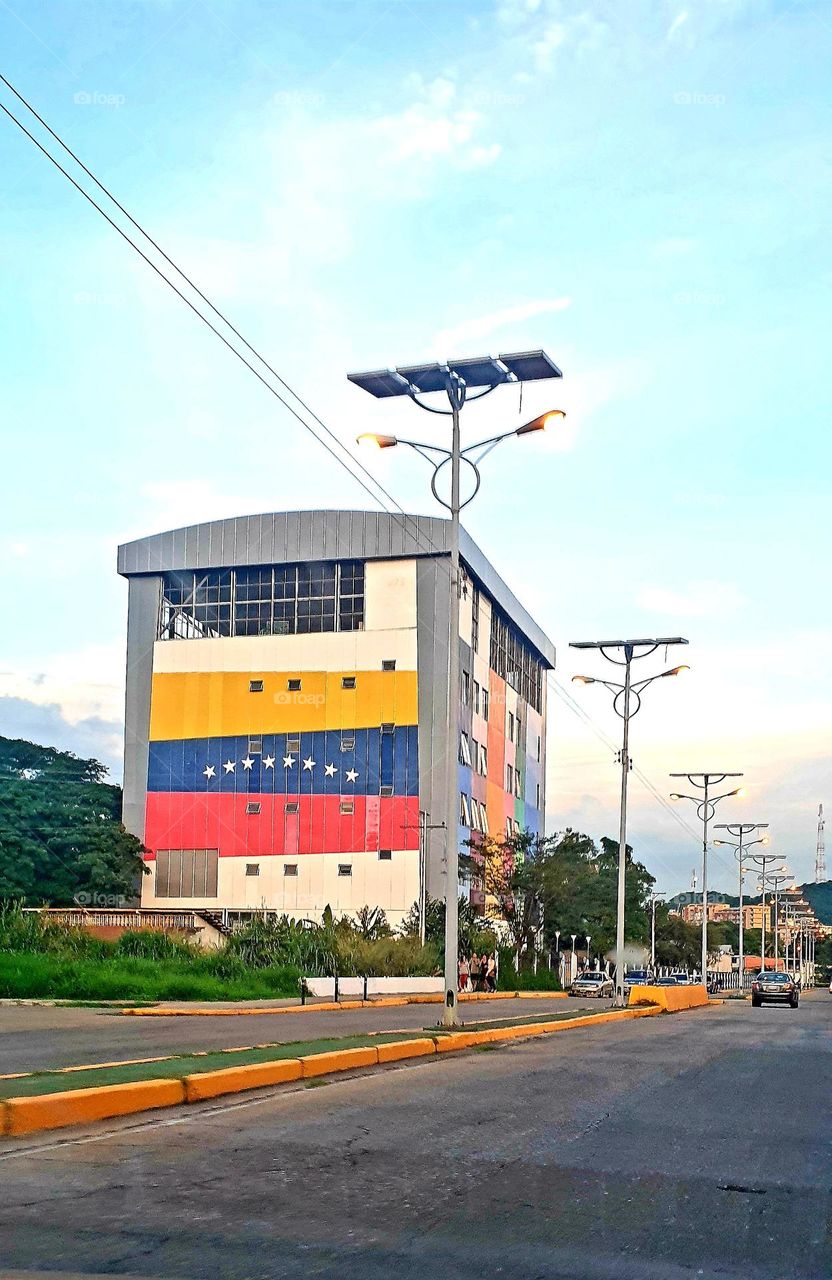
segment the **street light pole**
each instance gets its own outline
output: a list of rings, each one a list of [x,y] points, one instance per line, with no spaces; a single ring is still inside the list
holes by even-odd
[[[790,881],[793,878],[787,874],[771,874],[766,879],[768,884],[774,887],[774,936],[775,940],[774,947],[775,969],[778,969],[779,959],[779,900],[780,886]]]
[[[734,849],[734,856],[738,859],[739,869],[739,958],[739,987],[741,994],[744,990],[744,938],[743,897],[744,875],[747,869],[743,864],[745,851],[757,844],[768,844],[768,837],[764,836],[752,841],[746,841],[745,837],[757,831],[767,830],[769,823],[728,823],[724,824],[715,824],[715,830],[725,830],[738,839],[736,843],[722,839],[713,841],[715,846],[728,845]]]
[[[562,410],[551,411],[522,426],[461,448],[460,413],[464,404],[488,394],[499,386],[562,377],[561,371],[542,350],[471,359],[349,374],[347,379],[376,398],[407,397],[423,410],[451,417],[451,449],[367,431],[358,437],[358,443],[386,449],[401,443],[410,446],[430,463],[433,469],[431,487],[434,497],[449,513],[448,547],[449,559],[449,599],[447,727],[443,806],[445,833],[445,940],[443,1025],[457,1025],[458,949],[459,838],[457,759],[459,724],[459,690],[460,512],[477,494],[480,484],[479,461],[509,435],[521,436],[544,429],[549,419],[566,416]],[[460,473],[463,460],[472,468],[475,489],[463,502],[460,496]],[[440,496],[436,486],[440,470],[449,462],[451,479],[449,502]],[[445,391],[449,408],[439,408],[422,402],[422,396]],[[476,393],[468,397],[469,387]]]
[[[680,674],[688,666],[680,666],[634,683],[631,676],[631,666],[635,659],[647,657],[660,647],[688,643],[686,639],[679,637],[662,637],[654,639],[642,639],[596,642],[570,642],[570,647],[578,649],[598,649],[607,660],[615,665],[624,667],[624,684],[594,677],[574,676],[573,681],[585,684],[601,683],[614,693],[613,706],[616,713],[623,721],[622,749],[620,754],[621,774],[616,929],[616,958],[615,1007],[624,1007],[624,957],[625,935],[626,857],[628,778],[632,764],[629,754],[629,726],[631,717],[637,713],[641,705],[641,695],[646,687],[655,680]],[[623,658],[613,657],[610,651],[622,651]]]
[[[765,973],[766,945],[766,886],[767,864],[778,861],[779,855],[773,854],[755,854],[749,855],[749,860],[761,868],[762,889],[761,910],[761,970]],[[779,872],[785,870],[784,866],[771,869]]]
[[[446,842],[446,871],[444,960],[445,994],[443,1024],[454,1025],[457,1020],[456,1010],[458,978],[458,906],[459,884],[458,829],[457,813],[458,807],[457,731],[459,688],[459,611],[460,589],[459,531],[460,523],[460,469],[461,449],[459,416],[464,396],[464,387],[453,373],[449,373],[447,388],[452,421],[450,523],[449,640],[445,811],[447,825]]]
[[[664,897],[664,893],[651,893],[651,911],[652,915],[651,924],[651,962],[652,970],[655,977],[656,959],[656,907],[658,900]]]
[[[702,796],[693,796],[676,793],[671,793],[671,800],[687,799],[692,801],[696,806],[698,816],[703,825],[702,886],[702,900],[703,904],[701,958],[701,981],[707,985],[707,965],[708,883],[707,879],[708,865],[708,834],[709,824],[715,813],[716,805],[722,800],[730,796],[737,796],[741,794],[741,787],[715,797],[710,794],[711,786],[717,786],[728,778],[742,777],[743,773],[708,772],[693,772],[671,773],[670,777],[686,779],[693,787],[702,792]]]

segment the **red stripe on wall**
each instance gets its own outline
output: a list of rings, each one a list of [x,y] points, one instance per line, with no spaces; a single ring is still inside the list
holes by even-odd
[[[154,793],[147,795],[145,843],[152,859],[157,849],[218,849],[221,856],[348,853],[385,848],[404,850],[418,848],[419,797],[355,797],[353,814],[340,813],[341,796],[296,796],[218,793]],[[260,814],[246,814],[247,804],[260,803]],[[298,813],[285,813],[286,803],[297,803]]]

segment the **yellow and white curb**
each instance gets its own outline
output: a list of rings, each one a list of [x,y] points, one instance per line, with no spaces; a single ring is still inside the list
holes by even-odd
[[[657,1005],[602,1013],[567,1020],[458,1032],[322,1053],[191,1074],[182,1077],[106,1085],[38,1096],[13,1098],[0,1102],[0,1136],[14,1137],[183,1104],[203,1101],[215,1097],[405,1060],[457,1051],[482,1045],[532,1038],[574,1028],[651,1016],[664,1012]]]

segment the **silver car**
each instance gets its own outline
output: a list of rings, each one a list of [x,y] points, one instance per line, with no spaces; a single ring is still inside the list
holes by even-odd
[[[570,986],[569,992],[570,996],[596,997],[601,998],[614,995],[614,983],[605,973],[598,971],[590,971],[579,975]]]

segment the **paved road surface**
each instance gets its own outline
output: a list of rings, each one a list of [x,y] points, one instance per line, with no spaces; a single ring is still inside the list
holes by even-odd
[[[232,1017],[201,1017],[185,1018],[127,1017],[100,1009],[35,1006],[0,1006],[0,1074],[159,1055],[170,1053],[344,1035],[357,1032],[423,1028],[436,1025],[441,1015],[441,1005],[428,1004],[371,1009]],[[559,999],[532,1000],[523,998],[460,1004],[461,1020],[469,1022],[546,1013],[581,1006],[598,1009],[599,1000]]]
[[[226,1280],[231,1277],[336,1277],[340,1280],[544,1280],[819,1280],[830,1275],[832,998],[820,993],[804,999],[799,1010],[724,1005],[686,1014],[568,1032],[548,1039],[344,1078],[316,1089],[290,1089],[160,1118],[87,1130],[87,1137],[49,1137],[0,1149],[0,1263],[12,1269]]]

